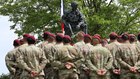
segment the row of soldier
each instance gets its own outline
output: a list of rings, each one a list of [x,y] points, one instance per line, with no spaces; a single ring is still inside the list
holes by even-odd
[[[85,33],[81,31],[76,34],[76,37],[77,41],[75,44],[71,44],[72,39],[68,35],[64,35],[60,33],[58,33],[55,35],[49,32],[44,32],[43,35],[44,42],[43,42],[37,46],[35,45],[36,41],[36,40],[33,35],[25,34],[23,35],[23,39],[21,40],[16,39],[13,44],[15,48],[9,52],[7,54],[5,58],[7,67],[10,72],[11,79],[140,79],[140,55],[139,57],[140,49],[140,35],[139,33],[137,37],[138,39],[136,41],[136,35],[132,34],[125,33],[120,36],[117,35],[117,33],[113,32],[108,36],[110,40],[108,45],[107,40],[102,40],[100,35],[98,34],[91,36],[88,34],[83,34]]]

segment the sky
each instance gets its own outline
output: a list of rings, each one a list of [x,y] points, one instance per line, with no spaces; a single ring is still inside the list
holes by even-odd
[[[5,56],[7,53],[8,52],[14,48],[12,44],[13,44],[13,40],[17,38],[17,36],[14,32],[14,30],[10,30],[10,25],[12,25],[12,23],[8,21],[9,19],[9,17],[5,16],[1,16],[0,14],[0,28],[1,26],[0,31],[0,75],[3,74],[8,74],[9,72],[7,69],[6,65],[5,64]]]

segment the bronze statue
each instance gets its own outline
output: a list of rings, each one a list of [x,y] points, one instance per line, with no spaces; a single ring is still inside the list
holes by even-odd
[[[62,17],[62,21],[64,22],[65,28],[64,26],[65,34],[66,35],[70,35],[71,36],[78,32],[78,31],[82,31],[86,33],[87,33],[87,26],[84,20],[83,16],[78,9],[78,4],[76,2],[72,2],[71,4],[71,8],[73,8],[69,11],[65,11],[63,16]]]

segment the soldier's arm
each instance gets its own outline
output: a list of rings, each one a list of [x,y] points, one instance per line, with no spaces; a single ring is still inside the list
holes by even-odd
[[[17,66],[20,68],[26,70],[29,72],[31,72],[31,68],[29,67],[28,66],[25,62],[25,60],[24,62],[25,56],[23,54],[23,50],[22,52],[19,48],[19,50],[17,50],[16,56],[17,60],[16,58]]]
[[[81,52],[78,50],[77,45],[74,45],[74,47],[72,53],[75,57],[73,60],[73,61],[77,68],[78,67],[79,68],[82,64],[83,63],[85,62],[85,59]]]
[[[99,69],[97,67],[92,64],[91,59],[93,57],[90,56],[90,52],[88,52],[88,57],[87,55],[85,62],[86,60],[86,66],[92,71],[97,71]]]
[[[61,57],[59,55],[61,54],[58,54],[58,52],[57,48],[53,47],[52,47],[51,51],[52,51],[53,58],[51,63],[52,67],[57,68],[63,68],[64,67],[64,63],[61,62],[59,57]]]
[[[40,68],[40,72],[44,69],[47,63],[49,62],[45,55],[44,51],[41,49],[40,50],[41,54],[40,52],[40,65],[39,63]]]
[[[113,59],[112,55],[110,51],[108,51],[109,56],[107,64],[107,65],[104,67],[108,70],[112,68]]]
[[[140,50],[137,46],[136,48],[136,52],[138,52],[138,59],[136,63],[135,62],[135,66],[140,72]]]
[[[14,65],[16,64],[13,60],[12,56],[13,57],[12,55],[8,53],[5,58],[6,65],[10,73],[13,74],[16,72],[16,69]]]
[[[121,54],[122,54],[120,50],[120,49],[116,52],[116,56],[115,54],[117,62],[124,66],[125,67],[130,68],[131,66],[124,61],[122,59]]]
[[[92,71],[97,71],[98,70],[92,63],[90,59],[86,59],[86,66]]]
[[[53,47],[50,47],[50,49],[46,49],[46,47],[44,47],[44,51],[45,55],[47,54],[46,58],[47,58],[50,63],[51,62],[53,61],[53,57],[51,49]],[[47,56],[48,56],[49,57],[47,57]]]

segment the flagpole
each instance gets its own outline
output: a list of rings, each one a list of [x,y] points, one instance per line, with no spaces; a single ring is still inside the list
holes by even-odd
[[[63,0],[61,0],[61,13],[60,14],[62,20],[62,16],[64,15],[64,4]],[[63,33],[64,35],[65,33],[64,28],[64,24],[61,19],[61,29]]]

